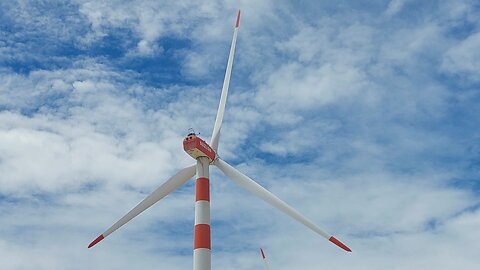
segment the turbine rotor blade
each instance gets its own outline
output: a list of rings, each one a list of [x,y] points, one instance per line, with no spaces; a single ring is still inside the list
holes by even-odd
[[[268,270],[270,269],[268,263],[266,259],[266,257],[262,248],[260,248],[261,253],[263,262],[264,262],[265,269]]]
[[[192,165],[181,170],[176,174],[169,179],[148,196],[124,216],[98,237],[88,245],[88,249],[92,247],[119,228],[141,213],[160,200],[178,188],[186,182],[195,175],[195,165]]]
[[[210,145],[216,152],[218,149],[219,139],[220,135],[220,131],[222,123],[225,110],[226,101],[228,93],[230,79],[234,57],[237,37],[240,19],[240,9],[237,14],[237,17],[232,41],[226,70],[220,100],[213,131]]]
[[[333,243],[346,251],[351,252],[350,248],[349,248],[337,239],[302,215],[296,210],[281,200],[250,178],[219,158],[217,158],[214,163],[221,171],[233,181],[245,189],[283,212],[304,225]]]

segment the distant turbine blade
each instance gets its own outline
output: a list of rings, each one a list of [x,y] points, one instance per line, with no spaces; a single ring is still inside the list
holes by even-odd
[[[228,92],[230,79],[234,57],[235,50],[238,30],[239,26],[240,18],[240,9],[237,14],[237,18],[234,30],[232,42],[231,46],[223,85],[222,89],[221,96],[215,122],[210,145],[216,152],[218,149],[219,139],[220,135],[220,131],[223,119],[225,108]]]
[[[92,247],[116,230],[141,213],[148,208],[166,196],[178,188],[186,182],[195,175],[196,166],[193,165],[183,169],[169,179],[159,187],[118,221],[107,230],[88,245],[88,249]]]
[[[214,161],[214,165],[215,165],[227,176],[236,183],[248,191],[252,193],[283,212],[309,228],[338,246],[346,251],[351,252],[351,251],[348,247],[331,235],[321,228],[319,227],[302,215],[297,211],[274,195],[247,176],[240,172],[224,161],[219,158]]]
[[[262,248],[260,248],[261,253],[263,262],[264,262],[265,268],[267,270],[269,270],[270,269],[268,263],[266,259],[266,257]]]

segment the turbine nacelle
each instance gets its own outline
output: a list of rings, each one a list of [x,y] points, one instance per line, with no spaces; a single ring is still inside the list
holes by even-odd
[[[206,157],[208,158],[210,163],[214,161],[216,157],[216,153],[211,146],[193,132],[191,132],[184,138],[183,143],[183,147],[186,153],[190,155],[192,158],[197,159],[201,157]]]

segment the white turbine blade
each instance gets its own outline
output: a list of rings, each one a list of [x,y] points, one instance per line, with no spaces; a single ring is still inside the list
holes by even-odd
[[[345,245],[334,237],[302,215],[297,211],[264,188],[247,176],[240,172],[224,161],[218,158],[213,162],[223,173],[236,183],[248,191],[252,193],[265,201],[301,223],[346,251],[351,252],[351,250]]]
[[[261,253],[263,262],[264,262],[265,268],[267,270],[269,270],[270,269],[268,263],[266,259],[266,257],[262,248],[260,248]]]
[[[163,198],[175,190],[186,182],[195,175],[195,165],[193,165],[183,169],[169,179],[159,187],[152,193],[130,211],[102,234],[89,244],[88,248],[90,248],[102,240],[110,234],[144,211],[145,210]]]
[[[217,152],[219,142],[220,132],[221,126],[223,119],[225,108],[228,92],[231,72],[233,63],[236,44],[238,30],[239,26],[240,18],[240,11],[239,9],[237,16],[236,24],[234,30],[232,42],[229,55],[226,71],[219,104],[218,108],[215,122],[210,145]]]

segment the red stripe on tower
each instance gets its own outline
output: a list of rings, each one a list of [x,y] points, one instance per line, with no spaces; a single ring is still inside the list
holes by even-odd
[[[210,201],[209,188],[209,179],[207,178],[197,178],[196,183],[196,201],[200,201],[202,200],[206,201]]]
[[[210,225],[206,224],[196,224],[194,230],[194,249],[201,248],[211,249],[210,232]]]

